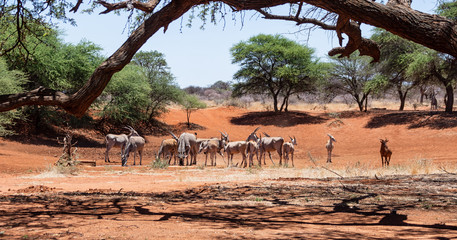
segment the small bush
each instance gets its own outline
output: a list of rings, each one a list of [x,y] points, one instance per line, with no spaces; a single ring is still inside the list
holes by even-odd
[[[54,167],[55,171],[60,174],[71,175],[75,175],[79,173],[80,169],[80,163],[81,162],[77,161],[76,151],[75,149],[72,156],[68,156],[68,154],[64,153],[55,164]]]
[[[197,167],[197,169],[202,170],[206,169],[205,168],[205,165],[203,164],[199,164]]]
[[[231,98],[224,104],[227,106],[235,107],[240,108],[245,108],[245,109],[249,107],[250,105],[250,101],[247,100],[242,98]]]
[[[169,166],[168,160],[164,159],[162,159],[159,157],[157,157],[151,164],[151,168],[154,169],[167,169]]]

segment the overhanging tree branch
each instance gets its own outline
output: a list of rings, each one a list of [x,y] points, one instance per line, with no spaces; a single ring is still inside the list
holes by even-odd
[[[130,62],[133,56],[146,41],[162,27],[166,30],[170,23],[180,17],[192,7],[213,2],[223,2],[238,11],[245,10],[253,10],[277,6],[289,3],[301,4],[302,2],[337,14],[349,20],[342,21],[340,30],[350,37],[348,44],[344,47],[332,50],[329,54],[340,54],[345,55],[354,49],[359,49],[362,54],[371,53],[376,47],[373,42],[366,42],[363,38],[359,38],[356,24],[363,23],[385,29],[397,35],[443,53],[457,57],[457,27],[454,21],[437,15],[433,15],[415,11],[409,7],[411,0],[390,0],[386,5],[369,0],[304,0],[300,1],[286,0],[223,0],[219,1],[199,0],[170,0],[168,4],[153,14],[141,25],[135,30],[123,45],[97,68],[84,86],[74,94],[66,94],[53,90],[40,88],[26,93],[0,96],[0,111],[6,111],[26,105],[51,105],[60,106],[68,112],[77,116],[82,116],[92,103],[102,92],[110,80],[113,74],[119,71]],[[76,11],[81,1],[77,0],[76,6],[72,9]],[[352,31],[357,34],[352,36]]]
[[[160,0],[152,0],[148,2],[133,1],[129,1],[131,0],[115,3],[110,3],[100,0],[102,1],[97,1],[96,3],[100,4],[106,8],[107,9],[99,14],[106,14],[112,11],[126,8],[130,10],[134,8],[142,11],[148,13],[152,13],[158,4],[159,4]]]

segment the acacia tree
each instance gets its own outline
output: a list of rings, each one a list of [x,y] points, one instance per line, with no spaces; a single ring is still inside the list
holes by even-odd
[[[444,101],[445,103],[445,112],[450,113],[453,111],[454,99],[454,88],[456,84],[457,76],[457,58],[444,54],[439,53],[435,51],[428,49],[423,49],[423,51],[417,52],[414,56],[413,60],[410,64],[408,74],[414,76],[418,76],[430,82],[434,82],[439,84],[444,87],[446,93]]]
[[[390,87],[393,87],[397,91],[400,102],[399,110],[403,111],[405,106],[407,95],[409,91],[423,82],[424,78],[415,74],[408,74],[413,72],[410,68],[412,63],[417,56],[417,54],[423,51],[423,47],[410,41],[403,39],[384,30],[380,29],[376,29],[374,34],[372,35],[372,39],[379,43],[381,50],[381,55],[379,67],[380,71],[388,80]]]
[[[317,77],[315,75],[317,62],[313,58],[313,50],[305,46],[300,45],[288,39],[278,35],[261,35],[251,37],[247,42],[240,42],[230,49],[233,58],[232,62],[240,64],[241,68],[235,73],[234,78],[239,81],[234,86],[233,96],[237,97],[247,94],[266,94],[273,98],[273,106],[275,112],[287,111],[288,102],[291,95],[300,93],[312,90],[313,82]],[[280,103],[280,97],[282,97],[282,103]]]
[[[26,105],[53,105],[58,106],[77,116],[82,116],[96,98],[101,94],[113,75],[129,63],[134,55],[149,38],[162,28],[166,31],[169,24],[182,16],[192,8],[198,6],[202,7],[202,16],[206,18],[205,13],[211,15],[211,20],[216,22],[215,14],[220,12],[225,16],[224,9],[231,9],[235,11],[254,10],[259,12],[269,19],[278,19],[294,21],[300,24],[313,24],[322,28],[336,31],[341,46],[344,33],[348,36],[347,45],[330,50],[329,55],[349,56],[354,50],[359,50],[361,54],[372,56],[376,62],[379,57],[379,50],[376,43],[361,36],[360,24],[364,23],[387,30],[397,35],[441,52],[457,57],[457,28],[453,20],[434,15],[416,11],[410,8],[411,0],[388,0],[386,4],[380,3],[370,0],[305,0],[301,1],[291,0],[264,1],[252,0],[223,0],[219,1],[199,0],[151,0],[147,2],[131,0],[109,3],[101,0],[93,3],[107,8],[101,13],[106,14],[117,10],[138,11],[142,13],[140,17],[133,19],[140,19],[138,26],[122,46],[117,50],[96,69],[86,83],[78,91],[67,93],[53,89],[41,87],[25,93],[17,94],[9,94],[0,96],[0,111],[6,111]],[[0,9],[0,24],[10,21],[17,23],[17,31],[12,33],[10,37],[15,37],[15,42],[10,46],[2,47],[1,54],[11,49],[22,45],[22,32],[31,30],[26,26],[28,21],[44,22],[50,18],[66,19],[66,10],[77,12],[84,1],[80,0],[70,3],[65,0],[50,1],[32,0],[27,5],[19,1],[2,1]],[[286,16],[275,15],[267,10],[272,7],[290,3],[293,10]],[[225,8],[224,4],[230,7]]]
[[[334,59],[335,63],[333,69],[331,69],[331,76],[327,84],[327,87],[330,91],[338,93],[349,94],[357,104],[360,111],[367,111],[368,98],[374,89],[370,87],[374,85],[371,82],[378,80],[375,78],[376,74],[374,66],[370,64],[370,60],[368,57],[360,56],[355,53],[348,58],[340,58]]]
[[[183,108],[187,111],[186,112],[187,125],[190,130],[191,125],[190,123],[190,119],[191,113],[199,109],[206,108],[206,104],[203,102],[201,102],[197,96],[190,94],[184,94],[182,97],[181,103]]]
[[[149,84],[150,90],[148,95],[150,102],[146,109],[146,112],[148,116],[148,120],[151,120],[166,110],[166,105],[173,102],[179,102],[182,92],[175,82],[175,78],[171,73],[167,63],[163,54],[157,51],[150,51],[148,52],[140,51],[133,57],[133,64],[140,66]]]

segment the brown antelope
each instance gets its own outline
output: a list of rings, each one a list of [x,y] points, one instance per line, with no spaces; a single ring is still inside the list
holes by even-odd
[[[246,152],[247,142],[245,141],[235,141],[237,142],[233,142],[225,143],[224,149],[227,154],[227,165],[228,167],[232,167],[233,165],[233,155],[239,153],[242,155],[242,165],[244,162],[246,166]]]
[[[285,164],[288,164],[289,157],[289,153],[291,155],[292,167],[294,167],[294,145],[297,145],[297,142],[295,136],[293,138],[289,136],[291,142],[287,142],[283,144],[283,151],[285,162]]]
[[[254,155],[255,155],[260,167],[261,165],[261,160],[259,160],[258,151],[259,153],[259,146],[260,138],[258,142],[251,140],[247,142],[246,153],[246,154],[249,158],[249,167],[253,166],[254,165],[253,160]]]
[[[387,137],[385,140],[381,139],[380,138],[381,146],[380,151],[382,163],[382,167],[387,166],[389,166],[392,153],[392,151],[388,148],[387,144],[388,140]]]
[[[178,144],[177,140],[172,138],[173,139],[164,139],[162,142],[158,152],[157,155],[163,159],[165,159],[165,157],[169,157],[168,163],[170,166],[171,162],[171,159],[174,158],[174,166],[176,163],[176,156],[177,152]]]
[[[329,139],[326,145],[326,147],[328,154],[327,163],[331,163],[332,162],[331,159],[332,151],[334,147],[333,144],[333,142],[336,142],[336,140],[332,135],[328,134],[327,134],[329,137]]]
[[[219,150],[220,140],[216,138],[217,139],[212,139],[202,142],[199,147],[198,153],[202,153],[201,152],[205,153],[206,157],[205,162],[205,166],[207,166],[208,153],[210,156],[211,162],[211,166],[216,166],[216,154]]]
[[[266,137],[261,138],[259,145],[260,159],[261,159],[263,155],[264,161],[265,164],[266,153],[268,153],[270,159],[274,166],[275,164],[271,157],[271,152],[276,151],[277,151],[278,154],[280,159],[279,164],[281,167],[282,163],[282,148],[284,141],[285,140],[281,137],[270,137],[267,133],[263,132],[263,133]]]

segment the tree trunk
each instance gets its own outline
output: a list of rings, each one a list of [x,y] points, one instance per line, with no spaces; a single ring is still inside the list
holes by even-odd
[[[274,108],[274,112],[279,112],[278,106],[276,105],[278,105],[278,101],[277,96],[273,96],[273,98],[274,104],[273,102]]]
[[[280,111],[281,113],[283,109],[285,113],[286,112],[288,111],[288,106],[289,96],[285,96],[283,99],[283,101],[281,105]]]
[[[454,90],[452,84],[448,84],[446,87],[446,92],[447,98],[445,104],[445,112],[447,113],[451,113],[453,112],[454,94]]]
[[[191,110],[189,109],[186,110],[187,118],[187,124],[189,130],[190,128],[190,120]]]
[[[424,98],[424,97],[427,98],[426,93],[426,88],[421,86],[420,89],[420,104],[423,104]]]
[[[361,100],[358,94],[354,94],[353,97],[357,104],[358,104],[359,110],[361,112],[363,112],[364,104],[364,99],[363,95]]]
[[[403,92],[401,89],[398,89],[399,98],[400,100],[400,104],[399,111],[403,111],[405,106],[407,94],[408,91]]]
[[[284,111],[287,112],[288,112],[289,101],[289,97],[287,97],[286,105]]]

